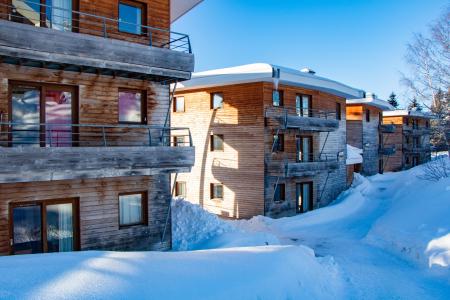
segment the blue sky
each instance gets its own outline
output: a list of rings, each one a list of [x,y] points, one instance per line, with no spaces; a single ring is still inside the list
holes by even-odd
[[[173,24],[172,30],[189,34],[196,57],[196,71],[218,68],[257,62],[266,62],[294,68],[311,67],[318,75],[331,78],[355,87],[374,92],[381,98],[385,98],[394,90],[401,98],[403,89],[399,81],[401,71],[407,71],[404,56],[407,42],[411,40],[414,32],[425,32],[429,23],[438,17],[449,0],[206,0],[199,5]]]

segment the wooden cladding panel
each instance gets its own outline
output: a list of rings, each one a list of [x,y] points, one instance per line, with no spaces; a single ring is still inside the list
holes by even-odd
[[[184,92],[180,92],[176,95],[185,97],[185,112],[173,112],[171,116],[172,126],[185,126],[190,127],[196,151],[196,162],[190,174],[179,174],[177,180],[187,182],[187,199],[194,203],[198,203],[206,209],[224,217],[241,218],[247,218],[264,213],[264,204],[263,200],[264,192],[264,121],[262,103],[262,83],[236,85]],[[210,183],[222,183],[224,187],[224,200],[210,200]],[[224,151],[210,151],[210,138],[211,134],[224,135]],[[222,93],[224,101],[223,109],[211,110],[211,95],[214,91]]]
[[[78,198],[79,203],[81,250],[97,249],[114,250],[163,250],[170,249],[171,231],[169,226],[165,240],[161,243],[160,239],[164,225],[171,197],[168,175],[159,175],[157,176],[125,177],[109,179],[69,180],[47,182],[0,184],[0,255],[5,255],[9,253],[9,240],[8,213],[10,204],[31,201],[36,201],[53,199]],[[119,205],[118,194],[126,192],[140,192],[147,191],[148,195],[148,226],[142,225],[127,228],[119,229]]]

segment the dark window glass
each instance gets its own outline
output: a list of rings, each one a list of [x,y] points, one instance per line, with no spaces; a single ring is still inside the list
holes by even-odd
[[[216,183],[212,183],[211,186],[211,199],[223,199],[223,185],[221,184]]]
[[[277,202],[281,202],[285,201],[285,184],[279,184],[275,185],[275,195],[274,200]]]
[[[136,225],[145,223],[144,216],[144,207],[145,193],[138,193],[134,194],[125,194],[119,195],[119,226],[125,226]]]
[[[310,136],[301,136],[297,138],[297,161],[300,162],[309,162],[313,160],[312,138],[311,136]]]
[[[341,103],[336,103],[336,118],[337,120],[341,120]]]
[[[311,96],[307,95],[296,95],[296,111],[297,115],[302,116],[308,117],[312,115],[311,112]]]
[[[141,35],[142,33],[142,27],[143,12],[142,5],[138,4],[139,3],[134,4],[130,3],[124,3],[120,2],[119,5],[119,31],[124,32]]]
[[[273,106],[277,107],[282,106],[283,106],[284,99],[284,95],[283,91],[275,90],[273,90],[272,98],[273,102]]]
[[[274,151],[279,152],[283,152],[284,150],[284,134],[277,134],[279,135],[274,135],[274,142],[273,140],[274,146]]]
[[[224,136],[222,135],[212,135],[211,138],[211,151],[223,151],[224,149]]]
[[[126,123],[139,123],[137,124],[145,123],[145,117],[142,112],[144,107],[143,98],[143,93],[139,91],[133,91],[123,90],[119,92],[119,122]]]
[[[211,105],[212,109],[222,109],[223,107],[223,94],[221,93],[215,93],[211,94]]]
[[[184,112],[185,110],[185,98],[183,97],[176,97],[175,99],[174,108],[174,112]]]
[[[45,121],[47,125],[46,132],[46,144],[55,147],[68,147],[72,145],[72,128],[70,125],[73,123],[72,118],[72,93],[69,91],[65,91],[61,89],[45,89]]]
[[[40,134],[40,126],[35,124],[40,124],[40,89],[35,87],[18,86],[14,86],[11,93],[12,97],[11,104],[12,102],[12,122],[19,124],[17,125],[13,125],[13,131],[12,138],[14,142],[13,145],[22,145],[39,146]]]
[[[370,111],[368,108],[365,112],[366,122],[370,122]]]
[[[13,210],[13,250],[14,254],[24,254],[39,253],[43,252],[42,243],[42,234],[41,205],[35,205],[33,206],[15,207]]]
[[[186,182],[183,182],[180,181],[176,182],[175,192],[175,196],[178,197],[186,197]]]

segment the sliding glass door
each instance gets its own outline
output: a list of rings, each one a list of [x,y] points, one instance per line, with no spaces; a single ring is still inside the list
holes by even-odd
[[[42,201],[34,203],[28,203],[12,204],[11,211],[11,226],[12,230],[11,245],[13,254],[27,254],[49,252],[64,252],[76,250],[77,241],[77,234],[76,225],[78,222],[76,199],[70,199],[66,200]]]
[[[297,152],[297,162],[308,162],[313,161],[313,149],[312,147],[313,143],[312,136],[297,136],[296,142]]]
[[[296,186],[297,211],[299,213],[301,213],[309,211],[313,209],[313,183],[311,182],[305,182],[301,183],[297,183]]]
[[[11,96],[11,112],[13,124],[10,137],[13,146],[35,146],[68,147],[72,146],[72,142],[76,138],[72,124],[76,124],[77,112],[76,89],[70,86],[42,85],[30,83],[18,84],[10,84]]]

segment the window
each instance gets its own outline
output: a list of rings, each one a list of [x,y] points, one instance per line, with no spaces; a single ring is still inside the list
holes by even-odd
[[[211,135],[211,151],[223,151],[224,149],[224,136],[222,135]]]
[[[313,141],[312,136],[298,136],[296,140],[297,156],[297,162],[308,162],[313,161]]]
[[[273,140],[274,147],[274,151],[277,152],[283,152],[284,150],[284,134],[273,135],[274,141]]]
[[[210,187],[211,195],[211,199],[223,199],[223,184],[217,183],[211,183]]]
[[[77,250],[79,241],[78,236],[78,199],[60,199],[58,200],[51,200],[15,203],[11,204],[10,216],[12,232],[11,249],[13,254],[26,254],[48,252],[64,252]]]
[[[119,225],[124,226],[143,225],[147,224],[147,192],[139,192],[137,193],[125,193],[119,195]]]
[[[186,136],[174,136],[173,139],[173,143],[174,147],[181,147],[186,146],[185,137]]]
[[[119,116],[119,123],[123,123],[146,124],[146,101],[145,92],[141,91],[120,89],[119,92],[119,106],[118,110]]]
[[[299,213],[303,213],[308,211],[313,210],[313,182],[304,182],[302,183],[296,183],[297,208],[297,212]]]
[[[370,111],[371,110],[367,109],[366,108],[365,115],[366,122],[370,122]]]
[[[223,94],[221,93],[212,93],[211,96],[211,108],[214,109],[222,109],[223,107]]]
[[[378,115],[379,121],[378,119],[380,126],[382,123],[382,113],[381,111]]]
[[[427,120],[425,124],[426,128],[429,128],[430,126],[430,122],[428,121]]]
[[[176,183],[175,190],[175,196],[177,197],[181,197],[186,198],[186,182],[177,181]]]
[[[337,120],[341,120],[341,103],[336,103],[336,118]]]
[[[281,202],[285,201],[285,184],[276,184],[274,187],[275,191],[274,200],[276,202]]]
[[[408,121],[410,121],[409,118],[405,118],[405,122],[408,127],[409,125],[410,122]]]
[[[185,112],[185,98],[183,97],[176,97],[174,100],[173,111],[176,112]]]
[[[119,31],[139,35],[143,34],[142,26],[145,25],[145,17],[146,13],[145,4],[137,2],[131,1],[119,1],[119,22],[118,27]]]
[[[309,95],[296,95],[296,112],[298,116],[303,116],[308,117],[312,116],[311,111],[311,98],[313,98]]]
[[[284,104],[284,95],[283,91],[275,90],[273,90],[272,98],[273,102],[273,106],[277,107],[285,105]]]

